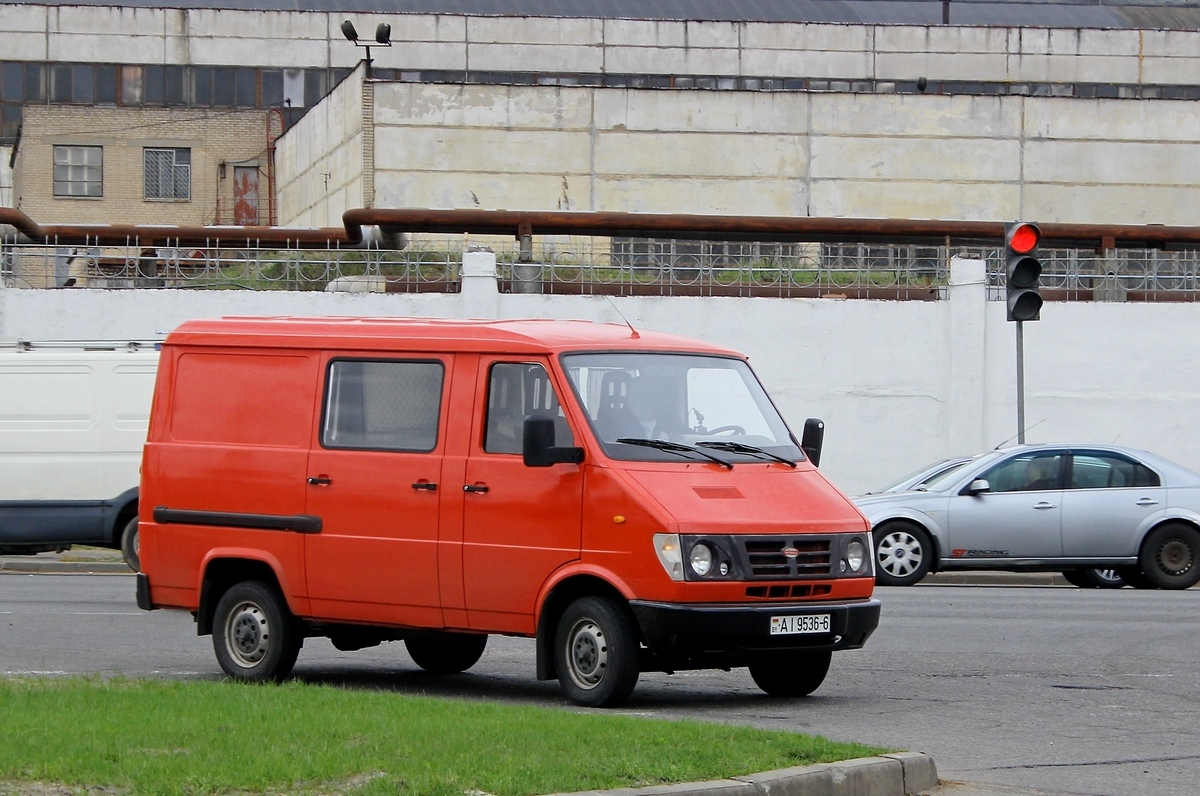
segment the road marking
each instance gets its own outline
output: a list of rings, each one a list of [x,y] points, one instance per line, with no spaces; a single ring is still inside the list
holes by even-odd
[[[128,616],[138,616],[142,615],[142,612],[71,612],[71,615],[83,616],[106,615],[115,615],[119,616],[123,615]]]

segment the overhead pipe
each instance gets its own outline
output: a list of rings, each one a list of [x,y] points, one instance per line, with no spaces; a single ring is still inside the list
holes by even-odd
[[[993,243],[1004,239],[1005,221],[979,221],[703,215],[567,211],[456,210],[361,208],[343,213],[343,227],[303,228],[268,226],[204,226],[59,224],[39,225],[18,209],[0,207],[0,224],[10,224],[29,240],[67,245],[124,245],[136,239],[140,245],[193,246],[272,244],[302,248],[353,247],[378,244],[387,248],[403,248],[408,233],[504,235],[519,239],[526,235],[564,235],[740,241],[887,243],[925,245],[956,243]],[[1190,226],[1041,223],[1041,246],[1103,250],[1118,248],[1181,249],[1200,248],[1200,227]]]
[[[951,242],[992,242],[1004,240],[1005,221],[980,221],[701,215],[565,211],[450,210],[365,208],[347,211],[342,218],[347,226],[375,226],[409,232],[506,235],[520,240],[523,234],[661,238],[731,241],[845,242],[941,245]],[[1095,249],[1128,248],[1200,248],[1200,227],[1141,225],[1042,223],[1040,227],[1042,247]]]

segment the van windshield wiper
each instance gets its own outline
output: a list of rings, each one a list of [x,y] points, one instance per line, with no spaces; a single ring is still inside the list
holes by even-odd
[[[664,440],[658,440],[643,438],[618,438],[615,442],[623,444],[644,446],[674,453],[692,453],[697,454],[729,469],[733,469],[732,463],[696,447]]]
[[[732,441],[702,441],[697,443],[697,447],[705,447],[732,452],[737,452],[766,457],[794,468],[798,467],[797,463],[790,459],[775,454],[758,447]]]

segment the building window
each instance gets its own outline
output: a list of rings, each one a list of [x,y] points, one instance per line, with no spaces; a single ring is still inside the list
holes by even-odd
[[[55,197],[102,197],[103,149],[98,146],[81,146],[55,145],[53,151],[53,192]]]
[[[144,199],[190,199],[190,148],[144,148]]]

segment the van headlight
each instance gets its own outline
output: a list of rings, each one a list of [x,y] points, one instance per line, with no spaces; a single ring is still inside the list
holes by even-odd
[[[864,546],[861,541],[855,539],[848,544],[846,550],[847,562],[851,571],[856,572],[860,571],[865,563],[866,557],[866,551]]]
[[[697,575],[701,577],[707,576],[712,569],[714,561],[714,557],[712,549],[707,545],[703,543],[699,543],[692,547],[689,561],[692,571]]]
[[[675,581],[680,581],[684,580],[683,560],[679,534],[672,534],[659,533],[653,535],[653,542],[658,559],[671,579]]]

